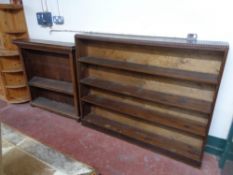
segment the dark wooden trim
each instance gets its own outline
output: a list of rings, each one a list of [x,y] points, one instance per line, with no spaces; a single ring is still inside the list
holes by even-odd
[[[79,86],[78,85],[79,96],[79,100],[80,114],[81,120],[85,114],[86,115],[91,111],[90,106],[84,106],[83,102],[80,99],[81,97],[86,96],[89,92],[89,88],[87,88],[83,85],[80,82],[82,78],[82,77],[86,77],[88,74],[87,69],[87,65],[82,64],[77,60],[76,59],[77,63],[77,79]],[[80,56],[84,54],[85,54],[86,50],[85,51],[84,43],[81,41],[77,41],[76,39],[76,50],[77,50],[76,54],[76,58],[82,57]]]
[[[19,46],[18,49],[20,61],[21,62],[24,76],[25,83],[26,81],[28,84],[28,76],[24,61],[22,53],[22,50]],[[28,85],[27,87],[29,94],[29,98],[30,102],[32,98],[31,94],[31,91]]]
[[[71,68],[71,72],[70,74],[72,75],[70,75],[72,79],[73,93],[74,99],[74,103],[76,114],[78,114],[78,116],[80,116],[79,98],[78,84],[77,79],[77,70],[76,61],[75,54],[75,50],[74,50],[70,53],[69,54]],[[79,117],[78,119],[79,122]]]
[[[209,119],[207,127],[205,140],[204,140],[202,148],[202,159],[204,154],[204,150],[205,144],[206,146],[208,132],[210,128],[210,126],[213,116],[215,105],[216,105],[217,97],[219,90],[222,79],[223,74],[224,70],[227,57],[229,48],[228,46],[227,48],[225,48],[223,52],[224,54],[221,66],[220,71],[218,78],[218,84],[217,84],[214,96],[214,99],[211,107],[212,111],[211,109],[210,119]]]
[[[171,48],[191,49],[198,50],[206,50],[219,51],[223,51],[228,50],[229,46],[230,45],[226,42],[206,41],[204,41],[198,40],[194,42],[190,42],[184,38],[161,37],[148,36],[132,35],[112,34],[100,33],[96,33],[80,32],[75,35],[76,38],[84,40],[90,40],[108,42],[116,43],[131,44],[146,46],[166,47]]]
[[[14,40],[13,43],[19,46],[24,49],[31,49],[35,50],[51,52],[60,53],[69,53],[73,51],[74,49],[75,48],[73,43],[59,42],[55,42],[46,40],[42,40],[26,39],[20,39],[18,40]]]

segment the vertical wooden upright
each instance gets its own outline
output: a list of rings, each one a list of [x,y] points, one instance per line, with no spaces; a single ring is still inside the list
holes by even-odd
[[[22,62],[18,53],[17,48],[12,42],[15,39],[26,38],[28,37],[26,24],[22,5],[8,4],[0,4],[0,63],[0,98],[5,100],[11,103],[19,103],[28,101],[30,98],[25,73]]]

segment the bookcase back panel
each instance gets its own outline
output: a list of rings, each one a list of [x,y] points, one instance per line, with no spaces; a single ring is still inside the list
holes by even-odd
[[[104,117],[104,118],[113,119],[113,120],[118,122],[123,123],[130,126],[134,126],[138,128],[147,132],[155,133],[159,135],[162,135],[171,139],[186,143],[190,145],[191,146],[197,147],[201,147],[202,146],[202,142],[201,140],[197,138],[193,138],[187,135],[180,134],[180,133],[165,129],[164,128],[149,124],[150,123],[142,122],[138,122],[138,120],[132,120],[124,115],[120,114],[112,113],[113,112],[100,108],[96,107],[92,107],[92,112],[98,115],[98,114]]]
[[[86,48],[86,52],[88,56],[99,57],[103,57],[107,59],[112,59],[116,60],[129,62],[143,64],[147,65],[151,65],[168,68],[174,68],[184,70],[195,71],[199,72],[208,73],[218,74],[220,70],[221,63],[223,55],[224,54],[220,52],[206,51],[199,51],[187,49],[186,50],[182,49],[176,49],[156,47],[148,47],[150,46],[143,47],[135,45],[130,45],[116,44],[105,42],[107,43],[99,42],[88,42]]]
[[[59,93],[55,93],[55,92],[39,88],[37,88],[31,87],[31,88],[33,99],[35,99],[39,97],[43,97],[51,100],[57,101],[62,103],[71,104],[69,105],[74,105],[74,102],[72,96],[67,95]]]
[[[134,98],[129,96],[125,96],[118,94],[113,93],[104,91],[97,89],[91,89],[90,92],[91,95],[94,95],[99,97],[103,97],[109,99],[113,99],[114,101],[121,102],[134,105],[135,107],[139,107],[143,106],[144,108],[152,111],[155,112],[161,113],[165,115],[170,115],[176,117],[174,118],[178,118],[190,120],[196,122],[202,123],[203,125],[207,125],[208,121],[208,115],[202,114],[200,113],[187,110],[185,110],[173,107],[169,107],[161,104],[151,102],[139,99]]]
[[[52,53],[53,52],[48,52],[32,50],[24,50],[23,52],[24,60],[26,68],[27,71],[31,71],[28,73],[29,77],[29,79],[34,76],[44,77],[63,81],[71,81],[71,76],[70,63],[67,55]]]
[[[134,85],[135,85],[139,88],[150,90],[153,90],[158,92],[170,94],[183,96],[208,101],[213,101],[215,88],[212,86],[204,85],[193,83],[164,78],[133,73],[131,72],[124,72],[117,70],[110,69],[98,67],[90,67],[88,70],[90,77],[101,79],[105,78],[104,79],[109,81],[113,81],[120,84],[133,86]]]
[[[169,131],[160,127],[155,126],[148,123],[144,123],[140,121],[134,120],[131,119],[124,116],[124,115],[113,113],[109,111],[99,108],[92,107],[92,112],[96,115],[100,115],[107,119],[112,120],[123,125],[131,126],[132,127],[136,127],[137,131],[134,133],[132,133],[132,135],[136,134],[138,132],[145,132],[149,134],[149,135],[152,134],[156,133],[155,135],[161,136],[170,140],[173,140],[177,142],[180,142],[181,144],[176,144],[178,145],[178,149],[173,146],[167,142],[161,142],[158,146],[163,148],[164,146],[173,149],[170,151],[180,154],[185,154],[185,156],[190,157],[194,157],[198,158],[198,156],[194,156],[193,153],[198,152],[197,150],[202,146],[202,142],[198,139],[194,139],[188,136],[184,136],[184,135],[177,133],[172,132],[174,131]],[[147,139],[142,138],[142,140],[150,143],[150,142],[154,143],[150,139],[146,140]],[[105,127],[110,127],[112,130],[113,129],[110,125]],[[187,144],[188,142],[188,145],[183,145],[182,142]],[[179,150],[185,149],[185,152]],[[160,143],[159,139],[157,142]],[[190,152],[192,153],[190,155],[189,151]]]

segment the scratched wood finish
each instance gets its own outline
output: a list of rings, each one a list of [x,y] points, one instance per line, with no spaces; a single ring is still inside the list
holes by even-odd
[[[174,38],[152,37],[117,35],[90,33],[81,33],[76,35],[76,42],[78,69],[78,76],[80,99],[81,120],[83,124],[113,134],[118,134],[143,146],[157,149],[171,156],[184,161],[193,165],[200,166],[203,154],[203,149],[205,144],[220,83],[228,50],[228,44],[223,42],[218,42],[198,41],[194,43],[190,43],[183,39]]]
[[[58,113],[67,117],[78,119],[79,117],[79,108],[78,99],[76,71],[75,54],[75,49],[74,45],[70,43],[54,42],[45,41],[39,40],[15,40],[14,43],[17,44],[20,49],[20,53],[23,60],[24,64],[27,74],[28,83],[30,87],[31,95],[32,98],[31,103],[32,105],[48,110],[52,112]]]

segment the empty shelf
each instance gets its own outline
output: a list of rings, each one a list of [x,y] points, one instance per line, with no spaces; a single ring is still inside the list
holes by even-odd
[[[32,107],[33,106],[36,106],[47,110],[52,112],[64,115],[68,117],[75,118],[77,118],[75,111],[74,106],[67,104],[63,103],[48,99],[49,98],[39,97],[35,99],[31,102]]]
[[[99,128],[103,128],[107,130],[113,131],[119,134],[127,137],[133,139],[138,140],[142,142],[153,146],[162,149],[166,148],[166,151],[169,147],[169,152],[171,152],[179,155],[186,158],[193,160],[200,163],[201,155],[201,145],[202,141],[200,140],[190,138],[192,137],[185,136],[193,142],[199,142],[200,146],[196,145],[198,144],[193,145],[192,143],[185,143],[177,138],[175,137],[175,133],[169,136],[167,135],[166,130],[164,133],[164,130],[160,128],[153,128],[158,131],[157,133],[153,132],[153,133],[148,131],[143,128],[142,128],[145,124],[141,122],[135,121],[131,124],[120,122],[119,120],[111,119],[94,114],[89,114],[86,116],[84,116],[83,123],[89,125],[97,126]],[[149,125],[146,126],[150,127]]]
[[[70,82],[68,82],[56,80],[46,78],[38,77],[34,77],[29,81],[29,85],[35,87],[41,88],[58,92],[70,95],[73,95],[73,90],[72,83]]]
[[[18,51],[14,51],[2,49],[0,51],[0,56],[10,57],[14,56],[18,56],[19,55]]]
[[[151,66],[138,64],[126,62],[100,58],[90,57],[81,57],[78,62],[84,63],[101,66],[116,69],[135,72],[142,73],[159,76],[178,79],[191,81],[203,83],[212,84],[217,84],[218,82],[218,76],[214,74],[196,72],[192,71],[178,70],[179,69],[164,68],[155,66]]]
[[[196,122],[191,120],[187,119],[180,118],[172,115],[167,114],[163,114],[155,111],[138,106],[121,102],[119,101],[113,100],[106,98],[101,97],[94,95],[90,95],[83,97],[81,100],[90,104],[110,110],[120,113],[132,116],[145,121],[150,122],[157,124],[159,124],[183,131],[186,131],[190,133],[202,136],[206,136],[206,129],[207,123]]]
[[[23,72],[23,69],[22,68],[19,68],[15,69],[7,69],[9,70],[5,69],[7,70],[3,70],[0,72],[7,73],[12,73]]]
[[[141,99],[147,100],[153,102],[164,104],[181,108],[185,109],[192,110],[209,114],[211,113],[211,103],[207,101],[194,99],[187,97],[175,95],[167,94],[150,90],[146,90],[135,86],[123,85],[109,81],[93,78],[85,78],[80,81],[82,84],[109,91],[138,98]]]
[[[10,103],[14,103],[14,104],[27,102],[31,99],[30,98],[28,95],[27,97],[23,97],[22,99],[22,97],[17,99],[18,98],[11,98],[8,100]]]
[[[25,84],[20,84],[16,85],[7,85],[4,87],[9,88],[13,88],[11,89],[20,88],[27,87],[27,85]]]

